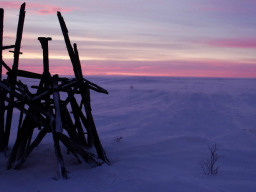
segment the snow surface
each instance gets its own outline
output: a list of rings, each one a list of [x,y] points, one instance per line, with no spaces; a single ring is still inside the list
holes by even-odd
[[[109,90],[109,95],[92,92],[92,107],[96,125],[101,141],[112,164],[93,167],[85,163],[79,164],[71,154],[67,154],[62,146],[66,165],[69,171],[69,180],[58,179],[56,161],[51,136],[47,136],[29,157],[21,170],[5,170],[7,159],[0,153],[0,192],[46,192],[57,191],[68,192],[72,191],[77,192],[118,192],[122,191],[157,192],[171,191],[176,192],[242,192],[256,192],[256,79],[189,78],[144,77],[88,77],[88,79]],[[217,152],[221,157],[217,163],[220,168],[219,174],[212,176],[204,175],[199,162],[209,157],[208,145],[216,143],[218,148]],[[13,145],[16,136],[14,127],[11,134],[11,145]],[[17,111],[14,118],[18,118]]]

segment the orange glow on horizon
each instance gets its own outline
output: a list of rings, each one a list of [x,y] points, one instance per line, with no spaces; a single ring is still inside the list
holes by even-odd
[[[256,78],[256,63],[251,60],[239,63],[239,62],[215,60],[194,60],[188,61],[184,60],[164,61],[136,61],[132,60],[128,61],[121,61],[95,60],[81,60],[82,69],[84,75],[96,75],[100,76],[105,75],[113,76],[111,75],[140,76],[162,76],[185,77],[216,77],[239,78]],[[65,58],[61,57],[60,58],[56,57],[57,59],[50,58],[50,70],[51,74],[68,75],[74,75],[72,65],[68,57]],[[38,59],[28,59],[24,58],[20,60],[19,69],[26,70],[41,74],[43,71],[43,64],[42,58]],[[11,67],[13,57],[5,60],[6,63]],[[6,73],[5,68],[2,72]]]

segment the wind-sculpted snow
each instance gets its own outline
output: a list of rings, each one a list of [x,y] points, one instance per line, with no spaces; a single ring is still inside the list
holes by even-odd
[[[111,192],[120,191],[152,191],[165,192],[169,191],[210,192],[224,191],[241,192],[250,192],[256,190],[256,163],[256,79],[233,79],[199,78],[135,77],[87,77],[109,91],[109,96],[92,92],[92,111],[102,143],[111,162],[111,166],[105,164],[100,167],[91,167],[87,164],[78,164],[73,156],[69,154],[65,154],[66,165],[69,170],[69,180],[63,182],[53,171],[56,167],[53,144],[51,137],[47,137],[31,155],[20,171],[8,171],[3,168],[7,160],[1,153],[0,164],[0,191],[41,191],[60,191],[64,192],[75,191],[107,191]],[[217,163],[220,168],[219,173],[214,176],[205,176],[200,166],[200,161],[209,157],[208,145],[217,144],[217,152],[221,157]],[[12,143],[16,136],[13,131],[11,138]]]

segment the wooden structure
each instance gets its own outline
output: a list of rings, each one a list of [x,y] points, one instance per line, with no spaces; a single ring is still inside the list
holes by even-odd
[[[96,128],[91,111],[90,98],[90,91],[93,90],[101,93],[108,94],[106,90],[84,78],[82,72],[77,46],[76,44],[72,45],[70,41],[67,28],[60,11],[57,14],[66,45],[69,56],[72,64],[75,77],[71,79],[67,78],[61,78],[57,75],[51,75],[49,69],[48,48],[48,44],[52,39],[49,37],[39,37],[38,39],[42,47],[43,53],[43,73],[39,74],[19,69],[19,59],[25,15],[25,2],[21,5],[15,45],[7,46],[3,46],[3,26],[4,10],[0,8],[0,95],[0,151],[6,151],[8,147],[13,111],[14,108],[18,109],[20,113],[16,140],[9,157],[7,169],[19,169],[23,164],[31,153],[40,143],[47,133],[52,134],[53,141],[59,169],[59,171],[63,178],[67,178],[67,173],[61,151],[60,142],[75,156],[80,163],[83,160],[100,165],[105,162],[109,162],[101,143]],[[23,77],[35,79],[40,79],[39,85],[31,87],[37,89],[35,94],[32,94],[26,85],[19,80],[18,77]],[[2,50],[14,48],[14,60],[11,68],[3,61],[2,54]],[[3,80],[2,73],[2,66],[7,70],[7,78]],[[33,137],[35,128],[39,130],[38,135]],[[66,97],[61,99],[59,95],[64,92]]]

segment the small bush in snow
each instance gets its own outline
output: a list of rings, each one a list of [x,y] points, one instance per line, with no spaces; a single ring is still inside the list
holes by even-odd
[[[115,142],[119,142],[124,138],[122,137],[118,137],[114,139]]]
[[[202,168],[205,175],[214,175],[218,174],[219,168],[216,164],[217,162],[220,158],[220,157],[217,152],[217,148],[216,144],[211,145],[213,146],[208,146],[209,151],[210,153],[210,157],[206,159],[201,161],[200,164],[201,168]]]

